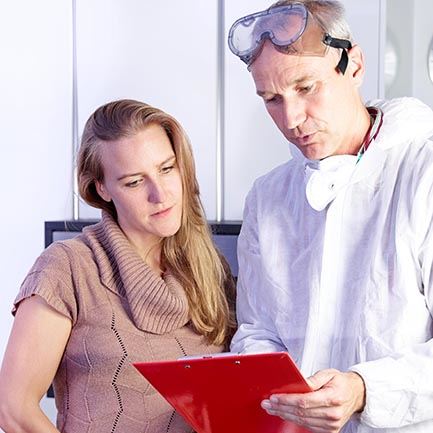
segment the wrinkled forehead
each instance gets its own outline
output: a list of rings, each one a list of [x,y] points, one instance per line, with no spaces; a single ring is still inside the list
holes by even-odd
[[[284,88],[307,80],[321,80],[335,72],[335,56],[333,52],[328,52],[324,56],[310,55],[288,55],[276,49],[270,40],[266,40],[263,45],[263,48],[260,54],[252,64],[249,69],[256,85],[256,89],[262,91],[270,91],[271,88],[278,87]]]

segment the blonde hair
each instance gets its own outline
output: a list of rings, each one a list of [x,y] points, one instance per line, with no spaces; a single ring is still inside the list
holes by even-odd
[[[208,342],[216,345],[227,344],[235,329],[234,309],[232,305],[234,296],[234,285],[228,266],[215,248],[199,196],[199,187],[196,178],[192,149],[187,135],[176,119],[159,109],[135,100],[118,100],[99,107],[89,118],[84,128],[78,158],[78,182],[80,195],[90,205],[107,211],[116,219],[116,210],[112,202],[107,203],[99,195],[96,189],[96,182],[103,182],[104,176],[100,148],[121,138],[133,136],[150,125],[157,124],[164,129],[172,145],[181,175],[183,191],[182,220],[180,228],[175,235],[162,239],[161,261],[173,273],[183,286],[189,302],[191,322],[198,333],[206,337]]]

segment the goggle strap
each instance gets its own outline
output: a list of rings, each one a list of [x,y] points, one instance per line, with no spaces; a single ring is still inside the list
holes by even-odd
[[[346,50],[343,50],[341,55],[339,63],[337,65],[337,69],[340,70],[343,75],[344,75],[348,65],[348,56]]]
[[[352,45],[350,41],[345,39],[340,39],[332,37],[328,34],[325,34],[323,41],[325,44],[334,48],[338,48],[342,49],[342,52],[340,60],[336,68],[344,75],[348,65],[348,59],[347,50],[351,49]]]

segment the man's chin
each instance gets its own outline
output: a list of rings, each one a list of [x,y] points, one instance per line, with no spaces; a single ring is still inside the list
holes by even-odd
[[[312,146],[308,146],[299,150],[301,151],[301,152],[305,158],[312,160],[320,160],[326,158],[330,156],[327,152],[320,148],[315,148]]]

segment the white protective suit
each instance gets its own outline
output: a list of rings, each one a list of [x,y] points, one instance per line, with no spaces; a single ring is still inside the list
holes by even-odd
[[[239,273],[237,310],[240,327],[232,342],[232,352],[288,351],[306,377],[324,368],[357,371],[366,383],[366,406],[361,415],[354,415],[343,432],[433,433],[433,142],[429,140],[433,133],[433,110],[413,98],[377,101],[373,104],[382,108],[384,115],[379,133],[359,162],[351,155],[333,156],[320,161],[307,160],[297,150],[292,151],[293,159],[257,180],[247,198],[242,229],[238,242]]]

